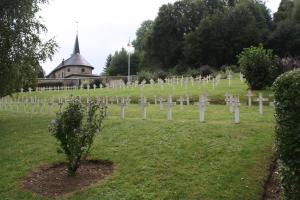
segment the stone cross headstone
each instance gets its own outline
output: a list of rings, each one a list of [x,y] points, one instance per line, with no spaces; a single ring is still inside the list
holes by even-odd
[[[164,81],[162,79],[158,79],[158,81],[160,85],[161,89],[164,89]]]
[[[274,95],[272,94],[269,95],[270,99],[274,98],[273,99],[273,100],[269,102],[269,106],[271,107],[275,107],[275,102]]]
[[[28,98],[26,96],[24,99],[24,112],[27,113],[28,103]]]
[[[31,102],[30,100],[31,108],[31,113],[34,113],[35,111],[35,105],[36,103],[34,98],[32,96],[31,98]]]
[[[154,104],[157,105],[157,96],[155,94],[154,99]]]
[[[49,113],[52,114],[53,113],[54,103],[54,99],[55,98],[51,97],[48,104],[49,106]]]
[[[180,98],[176,101],[180,102],[180,108],[182,111],[183,107],[183,103],[185,100],[181,95]]]
[[[47,99],[41,99],[40,102],[40,113],[44,113],[45,112],[46,100]]]
[[[59,113],[62,113],[63,100],[60,96],[58,99],[58,103]]]
[[[145,120],[147,119],[147,109],[148,103],[146,97],[144,97],[140,99],[140,105],[142,108],[142,119]]]
[[[180,86],[183,87],[183,84],[184,80],[183,75],[180,80]]]
[[[21,90],[20,90],[22,94],[24,91],[24,89],[22,87]]]
[[[203,94],[200,98],[199,96],[199,101],[198,105],[199,109],[199,121],[201,122],[205,122],[205,116],[206,108],[208,105],[208,101],[207,99]]]
[[[95,92],[97,86],[95,85],[97,84],[93,84],[93,88]]]
[[[164,97],[159,97],[160,106],[160,110],[163,110],[163,102],[166,100],[162,98]]]
[[[186,104],[189,105],[190,105],[190,99],[189,95],[186,95]]]
[[[152,89],[155,82],[153,79],[150,79],[150,84]]]
[[[226,105],[227,105],[229,106],[229,110],[232,114],[234,111],[234,106],[233,108],[234,99],[232,95],[233,94],[226,93],[225,95],[225,99]]]
[[[121,119],[125,119],[125,109],[127,106],[127,102],[124,97],[121,99],[120,108],[121,106],[121,111],[120,115]]]
[[[119,103],[119,96],[117,96],[115,98],[117,106]]]
[[[167,114],[167,120],[172,120],[172,110],[175,104],[175,101],[174,103],[171,96],[169,96],[168,101],[164,104],[166,105],[168,109]]]
[[[228,86],[231,87],[231,82],[232,76],[230,72],[227,77],[228,81]]]
[[[144,88],[145,84],[146,84],[146,80],[144,79],[141,83],[142,88]]]
[[[33,92],[32,91],[32,88],[30,86],[28,89],[29,93]]]
[[[240,103],[239,98],[235,98],[233,102],[234,112],[234,121],[236,124],[240,123]]]
[[[20,112],[20,97],[18,97],[17,102],[17,112]]]
[[[263,114],[263,102],[268,101],[268,99],[267,98],[263,98],[262,92],[261,94],[260,92],[259,96],[256,101],[259,102],[259,112],[262,116]]]
[[[244,76],[240,71],[240,81],[243,82],[244,82]]]
[[[245,96],[249,97],[248,98],[248,107],[251,107],[252,105],[252,98],[254,95],[251,90],[248,90],[248,92]]]
[[[9,105],[10,111],[13,111],[13,99],[11,98],[9,98]]]

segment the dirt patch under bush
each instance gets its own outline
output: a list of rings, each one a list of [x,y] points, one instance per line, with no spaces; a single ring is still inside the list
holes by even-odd
[[[39,195],[47,197],[56,197],[81,190],[83,188],[99,182],[109,175],[114,171],[114,166],[112,162],[108,161],[101,161],[91,160],[83,163],[77,171],[76,176],[72,177],[67,175],[67,167],[66,163],[60,163],[52,165],[42,167],[32,172],[23,180],[22,184],[25,189],[33,192]]]

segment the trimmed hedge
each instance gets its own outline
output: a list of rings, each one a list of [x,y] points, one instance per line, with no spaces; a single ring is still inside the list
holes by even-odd
[[[275,101],[276,115],[276,140],[277,152],[279,157],[280,165],[280,171],[282,179],[282,184],[284,191],[285,198],[291,200],[300,200],[300,70],[296,70],[282,74],[281,76],[277,78],[273,85]]]

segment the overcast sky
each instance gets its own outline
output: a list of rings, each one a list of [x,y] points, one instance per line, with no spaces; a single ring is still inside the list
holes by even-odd
[[[42,65],[47,74],[51,72],[63,59],[69,58],[73,50],[76,33],[76,21],[78,21],[79,31],[79,42],[81,53],[95,68],[93,74],[98,74],[102,71],[106,58],[109,53],[113,53],[118,50],[127,45],[129,38],[135,39],[135,33],[142,22],[149,19],[153,20],[157,15],[160,6],[167,3],[175,2],[175,0],[84,0],[50,0],[50,3],[42,8],[41,15],[45,24],[48,28],[48,32],[46,38],[54,37],[58,44],[59,48],[52,61],[48,61]],[[269,0],[266,4],[273,12],[277,10],[280,0]]]

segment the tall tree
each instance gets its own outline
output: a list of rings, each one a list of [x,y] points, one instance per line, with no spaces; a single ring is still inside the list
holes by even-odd
[[[294,0],[294,5],[292,15],[293,20],[297,23],[300,23],[300,0]]]
[[[107,75],[114,76],[120,75],[124,75],[124,76],[128,74],[128,55],[127,51],[123,48],[119,51],[116,51],[112,57],[109,66],[106,71],[107,73]],[[138,69],[139,61],[138,55],[135,53],[134,52],[131,56],[130,65],[131,63],[131,74],[136,74]]]
[[[207,11],[204,7],[203,1],[195,0],[181,0],[183,1],[178,1],[173,4],[168,4],[164,5],[160,8],[159,13],[157,17],[154,22],[153,28],[153,32],[149,38],[147,46],[147,52],[154,61],[160,66],[164,69],[169,69],[177,65],[182,57],[182,43],[184,39],[184,35],[194,30],[197,26]]]
[[[104,70],[104,74],[108,74],[108,70],[112,60],[112,56],[110,53],[106,59],[106,61],[105,66],[103,72]]]
[[[279,22],[284,20],[289,19],[291,18],[292,12],[294,6],[294,2],[291,0],[281,0],[278,10],[275,14],[274,12],[274,22],[278,23]]]
[[[282,57],[291,56],[300,56],[300,0],[282,0],[278,9],[278,11],[274,14],[275,28],[269,38],[268,46],[273,49],[276,54]]]
[[[133,47],[134,45],[135,50],[142,51],[144,51],[146,49],[147,41],[152,33],[154,22],[151,20],[147,20],[143,22],[136,32],[136,38],[133,42]]]
[[[186,36],[184,51],[185,61],[188,65],[195,67],[208,64],[214,67],[219,67],[225,64],[236,64],[236,55],[244,48],[261,43],[266,42],[266,37],[269,33],[271,26],[271,17],[267,9],[264,4],[250,0],[246,0],[238,3],[235,7],[227,9],[223,12],[219,12],[204,19],[200,24],[197,29]]]
[[[154,22],[151,20],[147,20],[143,22],[140,27],[136,32],[136,38],[133,42],[133,45],[135,49],[135,52],[138,56],[140,61],[139,62],[139,69],[147,68],[151,66],[152,66],[151,61],[148,56],[146,50],[148,41],[150,36],[151,36],[153,29]]]
[[[48,2],[48,0],[1,0],[0,3],[0,96],[8,95],[16,91],[22,87],[26,87],[35,83],[37,76],[41,69],[40,62],[44,61],[49,58],[54,54],[56,48],[56,44],[53,39],[43,42],[39,35],[42,33],[47,31],[46,27],[40,22],[37,14],[40,9],[40,5]]]

